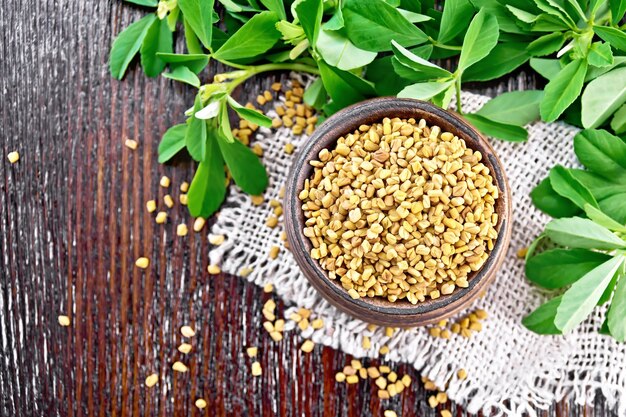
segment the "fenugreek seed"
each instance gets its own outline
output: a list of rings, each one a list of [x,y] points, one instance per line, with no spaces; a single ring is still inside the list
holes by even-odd
[[[428,403],[431,408],[436,408],[439,404],[439,402],[437,400],[435,395],[433,395],[428,398]]]
[[[146,202],[146,207],[148,212],[151,213],[155,211],[157,207],[156,202],[155,200],[150,200]]]
[[[179,361],[177,361],[173,363],[172,368],[174,371],[184,373],[188,371],[188,367],[186,365]]]
[[[207,404],[207,403],[204,399],[200,398],[196,399],[196,400],[194,404],[198,409],[202,409],[206,408]]]
[[[392,337],[395,331],[396,330],[392,327],[386,327],[385,330],[385,335],[388,337]]]
[[[437,401],[441,404],[446,403],[448,399],[447,394],[444,392],[438,392],[436,396]]]
[[[61,326],[66,327],[70,325],[70,318],[66,315],[59,315],[58,318],[58,322]]]
[[[191,327],[186,325],[181,327],[180,331],[183,336],[189,338],[195,336],[195,330]]]
[[[369,377],[373,379],[378,379],[376,378],[380,377],[380,373],[378,369],[378,368],[372,366],[372,367],[367,368],[367,372]]]
[[[377,394],[380,399],[388,399],[390,398],[389,394],[387,390],[378,390]]]
[[[188,233],[188,228],[186,224],[182,223],[182,224],[177,225],[176,234],[179,236],[186,236]]]
[[[278,224],[278,219],[277,217],[272,215],[267,218],[266,225],[267,226],[271,228],[275,228]]]
[[[401,379],[402,384],[406,387],[408,388],[410,385],[412,381],[410,376],[408,375],[404,375]]]
[[[259,156],[263,156],[263,150],[260,144],[256,143],[252,148],[252,152],[256,155]]]
[[[257,206],[263,203],[264,201],[264,197],[261,195],[257,195],[255,196],[251,196],[251,202],[255,205]]]
[[[348,294],[349,294],[351,298],[355,299],[359,299],[360,297],[360,296],[357,291],[352,288],[348,290]]]
[[[302,345],[301,348],[302,351],[306,353],[311,353],[314,348],[315,345],[314,344],[311,340],[305,340]]]
[[[351,375],[346,377],[346,382],[349,384],[354,384],[358,383],[359,379],[360,378],[356,375]]]
[[[148,258],[146,257],[139,257],[135,262],[135,264],[138,268],[145,269],[148,267],[150,262]]]
[[[266,293],[270,293],[272,292],[274,288],[272,283],[268,283],[264,285],[263,291]]]
[[[158,374],[154,373],[152,374],[151,374],[145,378],[145,385],[148,387],[152,387],[158,383],[159,378]]]
[[[298,323],[298,327],[301,329],[299,330],[305,331],[309,326],[309,320],[305,318],[301,318],[303,319],[299,322]]]
[[[350,366],[356,370],[358,370],[362,368],[362,365],[360,361],[355,359],[354,358],[351,362]]]
[[[273,98],[273,96],[271,92],[267,90],[266,89],[263,93],[264,98],[268,101],[271,101]]]
[[[130,139],[126,139],[125,142],[125,146],[130,149],[132,150],[136,150],[138,146],[138,144],[136,140]]]
[[[379,353],[380,355],[384,355],[388,354],[390,350],[388,346],[386,345],[384,345],[380,348]]]
[[[165,188],[169,187],[171,182],[169,177],[165,176],[162,176],[160,180],[160,185]]]
[[[395,411],[391,410],[385,410],[383,415],[385,416],[383,417],[397,417],[397,415]]]
[[[385,365],[380,365],[378,369],[379,369],[380,373],[386,374],[390,372],[392,372],[391,371],[390,367]]]
[[[346,380],[346,375],[342,372],[338,372],[335,374],[335,378],[336,382],[342,383],[343,382]]]
[[[212,264],[207,267],[207,270],[210,275],[216,275],[221,273],[221,269],[218,265]]]
[[[267,100],[266,99],[263,95],[258,95],[256,99],[256,100],[259,105],[263,105],[266,104]]]
[[[286,143],[284,147],[284,152],[287,154],[292,154],[295,148],[293,144],[291,143]]]
[[[282,341],[283,337],[282,333],[278,332],[279,331],[275,331],[270,333],[270,337],[276,342]]]
[[[321,329],[324,325],[324,323],[322,319],[319,318],[317,319],[312,320],[310,324],[313,329],[318,330],[316,329]]]
[[[277,246],[272,246],[270,249],[269,254],[269,258],[271,259],[275,259],[277,258],[280,251],[280,248]]]
[[[251,372],[253,376],[261,376],[262,374],[262,370],[261,366],[259,362],[256,361],[252,363],[251,368]]]
[[[13,164],[19,161],[20,157],[20,156],[19,152],[15,151],[14,151],[7,153],[7,158],[11,164]]]
[[[193,226],[193,230],[196,232],[200,232],[203,228],[206,222],[205,218],[199,217],[195,219]]]
[[[189,183],[185,181],[180,185],[180,191],[183,193],[187,193],[189,188]]]
[[[396,382],[397,380],[397,374],[393,371],[389,373],[387,377],[388,381],[392,382]]]
[[[271,89],[277,92],[281,90],[282,86],[281,83],[277,82],[276,82],[271,85]]]
[[[429,334],[433,337],[439,337],[441,333],[441,329],[438,327],[431,327],[429,330]]]
[[[441,417],[452,417],[452,415],[451,411],[444,409],[443,411],[442,409],[440,413]]]
[[[180,204],[186,206],[188,203],[188,195],[186,194],[180,194],[179,196],[179,200]]]
[[[167,213],[162,211],[156,214],[155,221],[157,224],[164,224],[167,220],[168,215],[167,214]]]
[[[447,329],[443,329],[442,331],[441,329],[440,337],[444,339],[449,339],[451,336],[450,331]]]
[[[289,317],[289,319],[297,323],[299,323],[302,319],[301,315],[297,313],[293,312]]]
[[[478,318],[478,319],[482,320],[487,318],[488,317],[488,313],[484,310],[482,309],[478,309],[473,312],[475,313]]]
[[[467,378],[467,371],[464,369],[459,369],[457,372],[457,377],[461,380],[463,380]]]
[[[178,346],[177,350],[182,353],[184,354],[188,354],[192,349],[192,345],[187,343],[182,343],[182,344]]]
[[[210,244],[217,246],[221,245],[225,240],[225,236],[221,234],[217,235],[211,234],[208,239]]]
[[[362,343],[362,347],[365,349],[369,349],[371,346],[370,338],[367,336],[363,336]]]
[[[242,267],[239,271],[239,276],[244,277],[244,278],[248,276],[253,272],[253,268],[247,267]]]

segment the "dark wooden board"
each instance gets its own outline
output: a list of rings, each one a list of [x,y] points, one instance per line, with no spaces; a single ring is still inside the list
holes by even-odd
[[[0,416],[198,416],[341,416],[381,415],[384,409],[393,408],[405,416],[435,416],[439,413],[428,409],[422,384],[414,384],[400,396],[381,405],[371,384],[341,385],[334,382],[334,373],[351,359],[341,352],[319,346],[309,356],[299,351],[300,337],[291,333],[280,343],[274,343],[262,330],[261,307],[267,297],[261,289],[231,276],[209,277],[206,272],[208,244],[204,233],[181,238],[175,235],[175,224],[189,218],[179,205],[171,211],[169,225],[159,227],[145,211],[144,201],[166,194],[157,184],[161,175],[169,174],[175,187],[192,176],[193,165],[182,157],[169,167],[157,164],[156,151],[161,134],[172,124],[183,122],[182,113],[192,103],[193,90],[163,78],[148,79],[135,67],[121,83],[110,78],[107,67],[108,51],[114,35],[146,12],[122,1],[1,0],[0,76],[2,139],[0,170]],[[189,323],[200,329],[193,341],[194,350],[186,359],[190,373],[173,375],[171,363],[183,356],[175,350],[181,339],[178,328]],[[564,401],[541,415],[576,416],[610,416],[600,397],[593,407],[580,407]],[[251,378],[244,350],[247,345],[258,345],[264,373],[261,378]],[[534,79],[522,73],[482,92],[533,87]],[[143,385],[144,377],[154,371],[163,372],[166,381],[149,390]],[[146,255],[153,261],[146,272],[133,267],[135,258]],[[248,83],[246,92],[267,87],[271,79],[261,79]],[[58,313],[70,314],[72,325],[66,329],[56,324]],[[125,135],[139,140],[139,150],[132,151],[123,146]],[[23,155],[16,165],[9,165],[5,154],[16,149]],[[206,398],[209,407],[202,413],[192,405],[196,397]],[[397,365],[397,370],[419,380],[417,372],[408,365]],[[465,415],[461,409],[452,405],[456,415]]]

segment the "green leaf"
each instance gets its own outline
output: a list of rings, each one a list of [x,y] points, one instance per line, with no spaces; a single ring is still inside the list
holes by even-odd
[[[621,106],[626,102],[626,67],[622,67],[611,71],[595,79],[588,84],[583,92],[581,100],[582,108],[582,123],[585,128],[592,128],[600,126],[605,121]]]
[[[549,174],[550,183],[554,191],[573,202],[577,206],[582,209],[587,205],[598,207],[598,203],[597,202],[591,193],[582,183],[575,179],[569,171],[560,165],[557,165],[552,168]]]
[[[435,81],[431,82],[417,83],[406,87],[401,91],[399,92],[397,96],[403,98],[410,98],[424,100],[428,100],[447,89],[454,84],[454,80],[448,80],[444,82]]]
[[[220,100],[219,103],[220,110],[217,119],[219,120],[218,125],[218,136],[227,142],[231,143],[235,141],[235,139],[232,133],[226,100]]]
[[[532,56],[542,56],[551,54],[559,50],[562,46],[565,41],[565,36],[560,32],[554,32],[542,36],[536,39],[528,45],[527,49],[529,54]]]
[[[585,130],[576,135],[574,139],[574,150],[580,162],[590,170],[601,175],[610,180],[617,178],[624,178],[626,175],[626,143],[619,138],[610,134],[604,130]]]
[[[189,189],[188,196],[188,208],[191,216],[207,218],[217,211],[224,200],[226,194],[226,190],[224,164],[216,139],[213,132],[209,138],[207,145],[205,161],[200,162]]]
[[[126,2],[131,3],[142,6],[155,7],[158,5],[158,0],[125,0]]]
[[[319,33],[316,48],[326,63],[346,71],[362,67],[369,64],[374,60],[377,54],[376,52],[367,51],[356,47],[352,42],[339,31],[330,31],[322,29]]]
[[[607,314],[607,320],[609,329],[611,334],[617,341],[622,342],[626,341],[626,276],[622,275],[615,288],[615,293]]]
[[[227,101],[231,108],[237,112],[240,117],[253,123],[262,126],[267,127],[271,127],[272,123],[271,119],[258,111],[253,109],[249,109],[243,106],[232,98],[231,96],[227,96]]]
[[[172,53],[173,41],[172,32],[170,31],[166,20],[160,20],[156,19],[148,30],[142,44],[140,50],[141,64],[147,77],[155,77],[161,73],[167,64],[158,56],[158,52],[167,53]]]
[[[344,21],[341,7],[338,7],[333,15],[330,20],[323,24],[322,28],[326,30],[333,31],[339,30],[344,28]]]
[[[190,54],[203,54],[204,52],[201,44],[199,40],[191,26],[187,20],[183,18],[184,31],[185,37],[185,42],[188,50]]]
[[[315,81],[308,86],[303,96],[303,101],[308,105],[316,109],[320,109],[326,102],[328,97],[321,78],[316,78]]]
[[[463,81],[487,81],[495,79],[509,73],[524,64],[529,58],[526,47],[524,43],[509,42],[497,44],[485,58],[466,69],[463,73]]]
[[[592,193],[598,202],[615,195],[626,194],[626,182],[622,181],[618,178],[610,179],[605,178],[599,175],[586,170],[578,169],[570,169],[571,174],[579,181],[585,185]]]
[[[232,13],[248,12],[253,11],[258,11],[258,9],[245,5],[241,5],[237,3],[236,3],[232,0],[218,0],[224,7],[226,10]]]
[[[619,222],[626,224],[626,193],[611,196],[603,200],[599,201],[600,209],[605,213]]]
[[[269,50],[281,36],[280,32],[276,30],[275,25],[278,21],[277,14],[267,11],[255,15],[227,40],[214,54],[217,59],[228,60],[235,60],[257,56]]]
[[[467,28],[474,11],[472,4],[467,0],[448,0],[443,3],[443,12],[440,27],[439,34],[437,38],[439,42],[444,44],[452,40],[466,28]]]
[[[185,135],[185,143],[188,151],[194,160],[199,161],[205,160],[207,141],[207,125],[205,120],[197,118],[191,115]],[[199,93],[196,97],[194,107],[194,114],[202,109],[202,104]]]
[[[537,7],[552,16],[556,18],[562,22],[569,27],[572,28],[576,26],[575,23],[565,10],[559,5],[557,1],[551,0],[534,0]]]
[[[598,301],[597,306],[601,306],[605,304],[610,300],[614,290],[615,290],[616,284],[620,273],[618,270],[613,276],[609,284],[605,289],[602,295]]]
[[[611,22],[617,26],[623,18],[626,11],[626,0],[609,0],[609,2],[611,13]]]
[[[626,243],[612,232],[588,219],[584,219],[579,217],[571,217],[573,218],[553,219],[547,224],[545,230],[547,236],[556,243],[563,246],[574,248],[609,250],[622,248],[626,247]]]
[[[432,20],[434,19],[430,16],[425,15],[418,13],[413,12],[399,8],[395,9],[410,22],[413,23],[420,23]]]
[[[168,73],[163,73],[162,75],[167,78],[186,83],[198,88],[200,87],[200,81],[196,74],[191,71],[190,69],[185,66],[178,66]]]
[[[318,66],[324,87],[334,102],[341,107],[345,107],[349,105],[363,100],[368,96],[373,96],[375,93],[372,86],[366,81],[349,72],[343,71],[330,66],[320,59]]]
[[[568,249],[558,248],[545,251],[537,255],[532,257],[527,261],[525,271],[529,280],[536,284],[548,289],[558,289],[569,285],[575,282],[590,271],[611,258],[609,255],[599,252],[592,251],[584,249]]]
[[[539,119],[539,106],[543,96],[543,91],[539,90],[527,90],[523,91],[514,91],[501,94],[488,102],[475,113],[496,122],[513,125],[522,126],[530,123]]]
[[[427,36],[393,7],[380,0],[345,0],[342,11],[346,30],[349,38],[357,47],[374,52],[387,51],[391,49],[391,41],[394,40],[402,46],[411,46],[423,43],[427,40]]]
[[[174,9],[170,11],[165,20],[167,21],[167,25],[169,29],[172,33],[176,31],[176,26],[179,19],[180,13],[180,9],[176,6]]]
[[[178,0],[178,5],[183,14],[185,20],[206,49],[211,49],[212,31],[212,16],[214,0]],[[189,53],[197,53],[200,51],[189,49]]]
[[[268,184],[268,179],[266,171],[264,167],[261,163],[258,156],[253,153],[247,146],[236,140],[229,144],[224,138],[220,137],[217,141],[220,149],[234,181],[244,192],[253,195],[259,195],[265,190]]]
[[[586,71],[587,71],[587,63],[583,60],[577,59],[566,65],[546,86],[544,92],[544,96],[540,108],[540,112],[543,120],[547,122],[555,121],[575,100],[580,94],[582,89]]]
[[[480,131],[484,134],[491,137],[512,142],[525,142],[528,138],[528,132],[523,127],[497,122],[477,114],[464,114],[463,116]]]
[[[263,5],[269,10],[275,13],[276,13],[279,18],[279,19],[284,20],[287,18],[286,15],[285,8],[283,0],[260,0]]]
[[[533,23],[537,20],[539,16],[528,12],[511,5],[506,5],[506,8],[518,19],[522,22],[529,24]]]
[[[591,46],[587,58],[588,61],[591,66],[600,67],[606,67],[614,64],[614,57],[611,48],[609,44],[604,42],[594,42]]]
[[[395,57],[399,63],[419,73],[426,79],[430,79],[446,77],[451,77],[452,75],[450,72],[414,54],[396,42],[392,40],[392,47]]]
[[[620,56],[618,55],[613,57],[613,64],[602,67],[598,67],[590,66],[588,70],[587,74],[585,78],[585,82],[590,81],[616,68],[624,66],[626,63],[626,56]]]
[[[611,46],[622,51],[626,52],[626,33],[619,29],[611,27],[603,26],[594,26],[593,29],[596,34],[602,39],[607,42],[611,44]]]
[[[185,139],[187,128],[187,124],[178,124],[169,128],[165,133],[162,138],[158,148],[158,163],[164,163],[170,159],[180,151],[185,148]]]
[[[584,205],[584,210],[587,217],[596,223],[610,230],[615,232],[626,233],[626,226],[618,222],[600,210],[600,209],[588,204]]]
[[[551,80],[557,76],[561,70],[561,65],[558,59],[554,59],[530,58],[530,66],[542,76],[547,79]]]
[[[614,130],[616,134],[620,134],[626,132],[626,105],[622,105],[615,113],[611,122],[610,127]]]
[[[497,20],[494,16],[489,14],[482,8],[481,11],[474,16],[465,35],[463,42],[463,47],[460,56],[458,66],[458,71],[462,72],[469,67],[487,56],[497,43],[499,34],[499,29]]]
[[[128,66],[139,50],[148,31],[151,26],[157,18],[155,14],[150,14],[137,21],[130,25],[118,35],[112,44],[109,61],[111,76],[119,80],[123,77]]]
[[[302,0],[295,6],[295,10],[301,25],[311,45],[316,45],[321,24],[323,11],[323,4],[322,0]]]
[[[160,52],[156,54],[160,59],[167,63],[174,64],[173,67],[184,66],[190,69],[193,73],[197,74],[203,70],[208,64],[209,60],[209,56],[205,54],[186,54],[164,53]]]
[[[575,205],[571,204],[570,200],[562,197],[553,190],[550,184],[549,178],[545,178],[531,191],[530,196],[533,203],[538,209],[554,218],[570,217],[580,212],[579,210]]]
[[[557,309],[557,313],[554,320],[555,326],[565,333],[570,331],[584,320],[593,310],[612,279],[614,274],[623,262],[623,257],[614,257],[590,271],[577,281],[562,295],[562,299]]]
[[[542,305],[523,319],[522,324],[528,329],[538,334],[547,335],[553,335],[562,334],[562,332],[553,324],[557,313],[557,310],[561,302],[562,296],[558,296]]]

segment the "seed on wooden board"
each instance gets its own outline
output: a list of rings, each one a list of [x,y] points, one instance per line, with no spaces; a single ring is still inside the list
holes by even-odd
[[[146,208],[149,213],[153,213],[157,208],[156,201],[154,200],[148,200],[146,203]]]
[[[397,417],[397,415],[395,411],[391,410],[385,410],[383,415],[385,416],[383,417]]]
[[[263,95],[266,100],[267,101],[271,101],[273,98],[273,96],[271,92],[267,90],[266,89],[263,93]]]
[[[380,377],[380,373],[377,367],[372,366],[367,368],[367,373],[370,379],[378,379],[376,378]]]
[[[431,395],[428,399],[428,403],[431,408],[436,408],[439,404],[435,395]]]
[[[441,413],[441,417],[452,417],[452,415],[451,411],[444,409],[445,410],[441,410],[440,415]]]
[[[408,388],[410,385],[412,381],[410,376],[408,375],[404,375],[401,380],[404,386]]]
[[[207,270],[210,275],[216,275],[221,273],[221,269],[218,265],[212,264],[207,267]]]
[[[149,265],[150,262],[148,258],[146,257],[140,257],[135,261],[135,265],[140,268],[142,269],[146,269]]]
[[[178,236],[186,236],[188,233],[188,228],[186,224],[183,223],[178,225],[177,226],[176,232]]]
[[[61,326],[66,327],[70,325],[70,318],[66,315],[59,315],[58,318],[58,322]]]
[[[279,332],[283,332],[284,330],[285,321],[283,319],[279,319],[275,321],[274,326],[275,330]]]
[[[259,362],[256,361],[252,363],[251,368],[251,372],[253,376],[258,376],[262,375],[262,370],[261,366]]]
[[[447,402],[448,398],[446,393],[444,392],[440,392],[436,394],[436,398],[437,400],[440,404]]]
[[[276,246],[272,246],[270,249],[269,254],[269,258],[271,259],[275,259],[277,258],[280,251],[280,247]]]
[[[188,205],[188,195],[186,194],[180,194],[179,197],[179,201],[181,205]]]
[[[270,333],[270,337],[276,342],[278,342],[282,340],[283,338],[282,332],[274,331]]]
[[[187,343],[182,343],[182,344],[178,346],[177,350],[182,353],[184,354],[188,354],[192,349],[192,345]]]
[[[258,352],[258,348],[256,347],[248,347],[246,350],[248,357],[252,358],[257,356]]]
[[[388,381],[392,382],[396,382],[397,378],[397,376],[396,372],[392,371],[387,376]]]
[[[180,331],[183,336],[189,338],[195,336],[195,330],[191,327],[187,325],[181,327]]]
[[[377,396],[381,399],[389,399],[390,397],[390,396],[387,390],[382,389],[377,391]]]
[[[337,372],[335,375],[335,380],[340,383],[344,382],[346,379],[346,375],[342,372]]]
[[[168,194],[163,197],[165,205],[169,208],[172,208],[174,205],[174,201],[170,194]]]
[[[172,368],[175,371],[179,372],[184,373],[188,371],[188,367],[186,365],[179,361],[177,361],[173,363]]]
[[[160,185],[165,188],[169,187],[171,182],[170,178],[166,176],[162,176],[160,180]]]
[[[379,369],[380,373],[387,374],[391,372],[391,370],[389,366],[385,365],[380,365],[378,369]]]
[[[184,193],[187,193],[189,188],[189,183],[185,181],[180,185],[180,191]]]
[[[207,403],[204,399],[200,398],[197,398],[195,402],[195,406],[200,409],[202,409],[206,408],[207,404]]]
[[[194,220],[193,229],[196,232],[200,232],[203,228],[207,220],[201,217],[199,217]]]
[[[268,283],[264,285],[263,290],[266,293],[272,293],[274,288],[272,283]]]
[[[281,90],[282,86],[283,85],[279,82],[276,82],[271,85],[271,89],[277,92]]]
[[[136,140],[130,139],[126,139],[125,142],[125,146],[130,149],[132,150],[136,150],[138,146],[138,144]]]
[[[301,350],[306,353],[310,353],[314,349],[315,343],[310,340],[306,339],[301,346]]]
[[[20,156],[19,152],[15,151],[14,151],[7,153],[7,158],[11,164],[13,164],[19,161],[20,157]]]
[[[358,383],[359,379],[360,378],[356,375],[351,375],[346,377],[346,382],[349,384],[354,384]]]
[[[258,95],[256,99],[256,102],[260,105],[265,105],[267,101],[265,97],[262,95]]]
[[[387,380],[383,377],[378,377],[375,382],[376,385],[381,389],[385,389],[387,386]]]
[[[158,380],[159,382],[159,378],[158,374],[154,373],[149,375],[145,378],[145,385],[148,387],[152,387],[157,384]]]
[[[156,214],[155,221],[157,224],[163,224],[167,221],[167,217],[168,217],[167,213],[163,211],[162,211]]]

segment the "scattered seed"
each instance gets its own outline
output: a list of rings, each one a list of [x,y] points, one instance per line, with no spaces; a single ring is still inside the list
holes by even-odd
[[[145,378],[145,385],[148,387],[152,387],[158,383],[159,377],[156,373],[152,373],[154,374],[151,374]]]
[[[14,151],[7,153],[7,157],[10,163],[13,164],[19,161],[20,157],[20,156],[19,152],[15,151]]]
[[[188,205],[188,195],[186,194],[180,194],[179,197],[179,201],[181,205]]]
[[[155,221],[157,224],[163,224],[167,221],[167,217],[168,217],[167,213],[163,211],[162,211],[156,214]]]
[[[324,321],[322,319],[318,318],[313,320],[310,322],[311,327],[315,330],[321,329],[324,325]]]
[[[218,246],[222,244],[225,240],[225,236],[223,235],[215,235],[211,234],[210,236],[209,234],[209,243],[213,245]]]
[[[206,222],[205,218],[199,217],[195,219],[193,226],[193,230],[196,232],[200,232],[203,228]]]
[[[286,143],[284,147],[284,152],[289,155],[292,154],[295,148],[295,147],[292,143],[288,142],[290,143]]]
[[[391,372],[391,371],[390,367],[385,365],[380,365],[378,369],[379,369],[380,373],[387,374]]]
[[[281,90],[282,86],[281,83],[277,82],[276,82],[271,85],[271,89],[277,92]]]
[[[195,406],[199,409],[203,409],[207,406],[207,402],[203,399],[201,398],[197,398],[195,402]]]
[[[177,229],[176,232],[178,236],[186,236],[188,233],[188,228],[186,224],[182,223],[182,224],[177,225]]]
[[[186,365],[179,361],[177,361],[173,363],[172,368],[175,371],[179,372],[184,373],[188,371],[188,367]]]
[[[185,181],[180,186],[180,191],[184,193],[187,193],[189,188],[189,183]]]
[[[242,267],[239,272],[239,274],[240,276],[245,278],[245,277],[249,276],[249,274],[253,272],[253,268],[247,267]]]
[[[358,383],[359,379],[360,378],[356,375],[351,375],[346,377],[346,382],[349,384],[354,384]]]
[[[306,339],[308,340],[305,340],[301,347],[301,350],[304,352],[309,353],[313,350],[315,345],[313,341]]]
[[[410,376],[408,375],[404,375],[401,380],[402,384],[406,387],[408,388],[410,385],[412,381]]]
[[[392,382],[396,382],[397,380],[397,376],[396,372],[393,372],[393,371],[389,373],[387,377],[388,381]]]
[[[146,202],[146,207],[148,212],[151,213],[155,211],[157,207],[156,202],[155,200],[150,200]]]
[[[256,377],[257,376],[261,376],[262,374],[262,370],[261,366],[259,362],[256,361],[252,363],[251,370],[252,375]]]
[[[189,338],[195,336],[195,330],[191,327],[187,325],[181,327],[180,331],[183,336]]]
[[[160,185],[165,188],[169,187],[171,182],[170,178],[166,176],[162,176],[160,180]]]
[[[174,201],[170,195],[168,194],[163,197],[165,205],[169,208],[172,208],[174,205]]]
[[[464,369],[459,369],[457,372],[457,377],[461,380],[465,380],[467,377],[467,371]]]
[[[431,408],[435,408],[437,407],[439,403],[437,400],[435,395],[433,395],[428,398],[428,403]]]
[[[142,269],[146,269],[149,265],[150,262],[148,258],[146,257],[140,257],[135,261],[135,265],[140,268]]]
[[[377,394],[380,399],[389,399],[390,397],[388,391],[384,390],[379,390],[378,389]]]
[[[395,411],[391,410],[385,410],[383,415],[385,416],[383,417],[397,417],[397,415]]]
[[[138,146],[138,142],[132,139],[126,139],[125,142],[125,146],[132,150],[136,150]]]
[[[212,264],[207,267],[207,269],[209,274],[212,275],[216,275],[221,273],[221,269],[218,265]]]
[[[444,409],[445,410],[441,410],[440,415],[441,413],[441,417],[452,417],[452,415],[451,411]]]
[[[344,382],[346,379],[346,375],[342,372],[337,372],[335,375],[335,380],[340,383]]]
[[[264,199],[265,198],[261,195],[255,195],[257,196],[252,196],[250,197],[253,204],[257,206],[263,203]]]
[[[65,327],[70,326],[70,318],[66,315],[59,315],[58,318],[58,322],[61,326]]]
[[[263,93],[264,98],[269,102],[270,101],[273,99],[273,96],[271,92],[267,90],[266,89]]]
[[[365,349],[369,349],[371,346],[371,342],[369,337],[367,336],[363,336],[362,341],[362,347]]]
[[[271,228],[275,228],[278,224],[278,218],[275,216],[272,215],[268,217],[266,221],[266,226],[270,227]]]
[[[184,354],[188,354],[192,349],[192,345],[187,343],[182,343],[182,344],[178,346],[177,350],[182,353]]]
[[[447,394],[444,392],[438,392],[436,396],[437,401],[441,404],[446,403],[448,399]]]
[[[282,333],[278,332],[279,331],[275,331],[270,333],[270,337],[276,342],[282,341],[283,337]]]
[[[246,350],[248,357],[252,358],[257,356],[258,352],[258,348],[256,347],[248,347]]]
[[[517,257],[520,258],[525,258],[528,252],[528,247],[522,247],[524,248],[520,248],[517,252]]]
[[[379,353],[380,355],[384,355],[388,354],[390,350],[388,346],[386,345],[384,345],[380,348]]]

